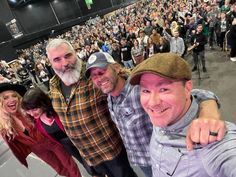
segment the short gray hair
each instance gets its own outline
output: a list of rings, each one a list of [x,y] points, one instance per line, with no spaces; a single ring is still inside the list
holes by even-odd
[[[59,39],[54,39],[50,41],[49,42],[46,47],[46,53],[48,56],[48,50],[52,48],[56,48],[62,44],[63,44],[63,43],[67,45],[71,51],[75,51],[73,47],[70,42],[66,41],[68,40],[57,38]]]

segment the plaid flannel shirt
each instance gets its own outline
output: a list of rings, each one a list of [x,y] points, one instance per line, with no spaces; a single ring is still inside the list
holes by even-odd
[[[129,84],[129,80],[127,80],[125,86],[119,96],[116,97],[108,96],[108,105],[112,120],[113,120],[118,128],[123,141],[126,148],[127,154],[132,165],[141,166],[150,166],[151,164],[150,160],[149,147],[150,140],[153,128],[152,124],[148,116],[143,109],[140,103],[140,86],[133,86]]]
[[[107,106],[107,97],[102,92],[95,88],[90,79],[85,78],[84,73],[81,73],[81,77],[77,85],[72,88],[70,98],[68,103],[66,103],[65,99],[61,92],[60,85],[60,80],[58,76],[54,76],[50,82],[50,96],[52,100],[53,107],[58,114],[67,134],[79,151],[88,164],[92,166],[95,166],[102,162],[114,159],[121,151],[123,144],[117,129],[110,116]]]

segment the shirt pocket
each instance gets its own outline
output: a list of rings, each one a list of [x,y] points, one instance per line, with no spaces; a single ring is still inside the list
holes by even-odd
[[[125,121],[125,126],[130,127],[134,126],[138,123],[140,122],[139,117],[135,112],[135,109],[130,107],[126,108],[122,107],[124,108],[120,109],[121,113],[120,111],[120,119],[122,119],[122,121]]]

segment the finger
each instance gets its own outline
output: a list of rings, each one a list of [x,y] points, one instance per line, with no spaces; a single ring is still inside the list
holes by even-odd
[[[217,136],[219,135],[216,136],[210,135],[210,131],[209,130],[209,143],[213,143],[213,142],[217,141]],[[211,131],[212,132],[218,132],[216,131]]]
[[[190,134],[189,133],[190,137],[188,138],[190,138],[192,142],[197,143],[201,142],[200,141],[200,129],[199,122],[198,120],[194,120],[192,123],[192,124],[189,129],[190,130],[188,130]]]
[[[217,141],[218,131],[219,131],[218,128],[217,123],[218,125],[218,121],[213,121],[213,119],[210,123],[209,121],[210,126],[209,124],[210,127],[209,132],[209,143],[211,143]],[[210,132],[214,132],[217,133],[217,136],[210,135]]]
[[[209,134],[209,143],[213,143],[213,142],[217,141],[217,136],[219,135],[215,136]],[[212,131],[210,132],[214,132],[216,131]]]
[[[187,133],[186,140],[185,139],[186,143],[186,146],[188,151],[194,150],[193,149],[194,144],[190,137],[190,134]]]
[[[209,134],[209,126],[207,121],[203,121],[201,125],[202,125],[200,129],[199,127],[200,143],[202,145],[207,145],[208,143],[209,137],[210,139]]]
[[[218,139],[218,141],[222,140],[225,134],[226,130],[226,128],[224,123],[223,121],[224,126],[221,126],[218,131],[217,141]]]
[[[222,140],[225,134],[226,129],[225,124],[225,122],[223,121],[215,121],[215,122],[211,124],[211,126],[210,131],[213,132],[217,132],[217,136],[210,136],[209,142],[212,143],[210,142],[218,141]]]

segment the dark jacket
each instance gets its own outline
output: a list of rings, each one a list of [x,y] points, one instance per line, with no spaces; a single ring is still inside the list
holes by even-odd
[[[154,52],[153,50],[154,54],[155,54],[160,52],[159,47],[155,44],[153,44],[153,48]],[[147,47],[146,52],[147,56],[149,56],[150,49]]]
[[[170,52],[170,46],[169,42],[167,42],[163,44],[162,47],[160,45],[159,48],[160,53],[163,53]]]
[[[197,53],[205,50],[205,45],[207,42],[206,36],[202,33],[204,32],[202,32],[198,34],[194,34],[191,39],[191,44],[193,45],[195,43],[199,43],[199,45],[194,48],[193,51],[194,52],[196,52]]]
[[[231,25],[229,34],[228,37],[229,35],[228,40],[228,44],[232,47],[230,48],[235,48],[236,46],[236,25]]]

